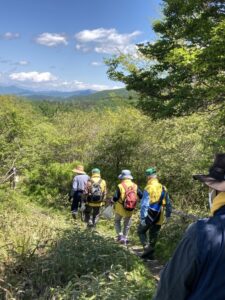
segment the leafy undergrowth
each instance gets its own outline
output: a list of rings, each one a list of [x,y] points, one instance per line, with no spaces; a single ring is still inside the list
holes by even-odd
[[[161,231],[160,230],[160,235],[156,244],[156,250],[157,258],[161,261],[159,262],[163,263],[167,262],[176,248],[184,233],[189,224],[187,221],[177,220],[175,222],[171,220],[172,221],[167,224],[163,225]]]
[[[81,299],[151,299],[155,288],[155,281],[151,275],[139,259],[125,248],[116,244],[112,238],[85,229],[83,224],[71,222],[69,214],[68,220],[64,214],[38,206],[22,196],[12,193],[0,192],[1,199],[0,212],[0,299],[7,299]],[[109,229],[108,234],[112,229],[112,224],[110,223]]]

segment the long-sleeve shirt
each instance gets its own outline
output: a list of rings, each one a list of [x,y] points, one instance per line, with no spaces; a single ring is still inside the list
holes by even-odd
[[[146,217],[148,213],[148,209],[150,205],[151,202],[150,195],[146,190],[144,190],[142,199],[141,200],[141,207],[140,214],[142,221]],[[166,202],[165,206],[166,210],[166,217],[170,217],[172,209],[172,208],[170,200],[169,195],[170,194],[166,193],[165,198],[165,202]]]
[[[78,191],[84,191],[86,188],[87,183],[90,178],[88,175],[84,174],[79,174],[81,175],[76,175],[73,180],[72,188],[73,192]]]
[[[163,186],[162,185],[157,178],[151,178],[147,183],[146,187],[145,187],[141,201],[140,219],[145,221],[146,216],[147,216],[150,205],[155,204],[159,202],[162,191]],[[161,211],[163,212],[163,207],[165,206],[166,213],[166,217],[170,217],[172,211],[172,207],[168,192],[167,191],[165,187],[164,186],[165,191],[165,195],[162,201]],[[157,224],[160,225],[163,223],[163,213],[160,213],[160,218]]]
[[[178,245],[172,257],[163,270],[154,300],[225,300],[225,278],[224,274],[225,256],[225,192],[219,194],[220,200],[219,205],[224,205],[215,212],[213,217],[201,219],[189,226],[184,236]]]

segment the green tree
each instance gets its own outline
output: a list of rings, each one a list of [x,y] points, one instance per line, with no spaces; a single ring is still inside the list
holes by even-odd
[[[129,90],[133,90],[139,93],[140,97],[140,106],[154,118],[160,117],[177,116],[189,114],[195,111],[211,109],[216,105],[223,105],[225,97],[225,4],[223,0],[163,0],[163,8],[164,18],[154,23],[153,28],[159,37],[154,43],[150,42],[138,45],[138,49],[141,56],[137,59],[132,59],[128,56],[113,57],[106,62],[108,66],[108,74],[111,79],[124,82]]]

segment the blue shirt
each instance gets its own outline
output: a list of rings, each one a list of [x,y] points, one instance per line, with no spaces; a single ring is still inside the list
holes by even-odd
[[[142,199],[141,200],[141,205],[140,216],[141,220],[144,220],[146,217],[148,213],[148,209],[151,203],[150,194],[145,190],[144,190]],[[172,209],[171,204],[168,193],[166,193],[166,217],[170,217]]]
[[[81,175],[76,175],[73,180],[72,188],[74,192],[77,191],[84,191],[86,187],[87,183],[87,181],[91,178],[86,174],[79,174]]]

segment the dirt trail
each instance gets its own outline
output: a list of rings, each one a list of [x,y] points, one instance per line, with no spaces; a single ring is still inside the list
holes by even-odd
[[[165,265],[159,264],[161,263],[157,260],[147,260],[143,262],[150,271],[153,276],[157,282],[159,281],[160,277],[160,273],[164,266]],[[137,246],[133,246],[130,248],[128,248],[132,253],[140,257],[143,252],[143,249]]]

